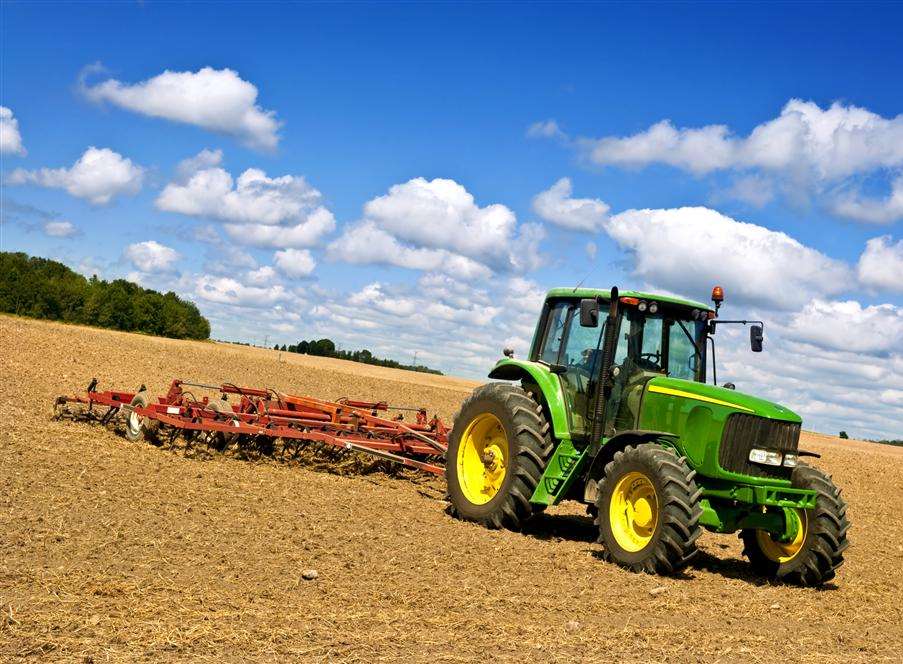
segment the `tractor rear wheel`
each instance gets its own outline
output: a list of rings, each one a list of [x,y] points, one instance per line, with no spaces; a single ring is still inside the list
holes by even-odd
[[[645,443],[620,450],[606,466],[598,496],[596,521],[600,531],[599,541],[603,546],[603,558],[637,572],[672,574],[683,568],[696,553],[696,542],[702,531],[699,521],[702,511],[698,501],[701,493],[694,480],[696,472],[691,470],[684,459],[671,450],[654,443]]]
[[[794,469],[791,479],[794,487],[815,490],[817,494],[815,508],[808,510],[787,510],[797,522],[797,535],[792,541],[782,542],[764,530],[748,529],[741,531],[740,537],[744,544],[744,554],[758,572],[772,578],[804,586],[818,586],[833,579],[837,569],[843,562],[843,553],[848,546],[847,533],[850,524],[846,516],[846,504],[830,477],[816,468],[801,464]]]
[[[540,405],[522,388],[505,382],[480,386],[464,403],[455,418],[447,452],[446,473],[451,513],[458,518],[479,523],[490,528],[508,528],[516,531],[537,510],[529,501],[541,477],[553,448],[548,425]]]

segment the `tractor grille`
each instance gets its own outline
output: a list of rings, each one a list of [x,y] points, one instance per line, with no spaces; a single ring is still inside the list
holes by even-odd
[[[798,447],[801,425],[796,423],[774,420],[742,413],[734,413],[728,416],[723,432],[719,452],[719,464],[725,470],[750,476],[788,478],[792,472],[791,468],[762,465],[753,463],[748,460],[750,449],[760,448],[784,451],[796,451]]]

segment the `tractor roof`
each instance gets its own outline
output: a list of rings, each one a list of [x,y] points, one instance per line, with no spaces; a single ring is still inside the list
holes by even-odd
[[[696,301],[669,295],[658,294],[627,290],[619,291],[619,297],[633,297],[663,302],[709,311],[713,311],[713,306]],[[610,297],[610,289],[561,287],[552,289],[547,292],[546,298],[589,298],[598,297],[607,301]]]

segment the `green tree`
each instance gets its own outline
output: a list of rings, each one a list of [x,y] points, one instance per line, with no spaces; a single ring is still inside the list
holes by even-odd
[[[30,257],[23,253],[0,252],[0,311],[21,315],[182,338],[208,339],[210,332],[210,325],[193,303],[182,300],[174,293],[161,294],[121,279],[109,282],[98,279],[96,275],[87,279],[57,261],[35,257]]]

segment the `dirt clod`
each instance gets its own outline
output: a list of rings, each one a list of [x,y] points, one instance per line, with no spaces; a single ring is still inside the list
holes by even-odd
[[[315,580],[319,578],[319,572],[315,569],[310,569],[302,571],[302,579],[310,581],[311,580]]]

